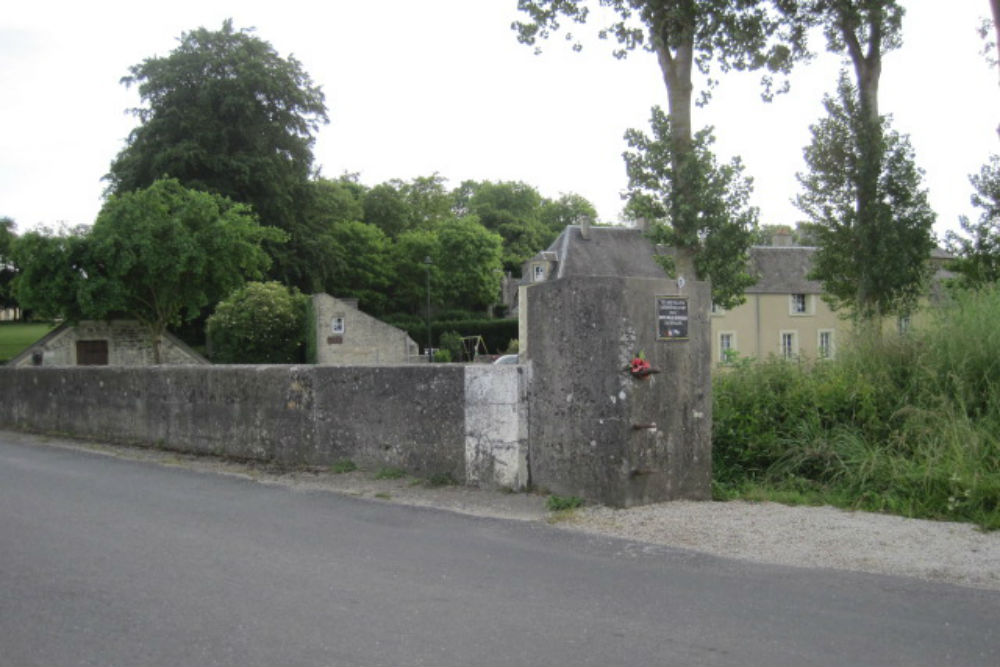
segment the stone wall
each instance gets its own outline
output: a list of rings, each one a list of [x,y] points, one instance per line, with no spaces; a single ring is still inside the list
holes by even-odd
[[[708,283],[651,278],[570,277],[521,288],[522,358],[531,364],[532,381],[529,402],[530,459],[532,484],[559,494],[580,496],[620,507],[680,498],[710,498],[711,461],[710,290]],[[687,306],[687,336],[664,340],[659,334],[658,310],[660,297],[681,297]],[[625,370],[631,359],[642,353],[658,373],[640,380]]]
[[[316,346],[316,364],[352,365],[361,364],[398,364],[420,361],[419,347],[406,332],[383,322],[357,309],[354,303],[321,293],[312,295]]]
[[[0,428],[65,434],[76,437],[289,464],[328,465],[347,458],[364,467],[395,466],[421,476],[448,474],[457,480],[482,485],[523,489],[527,486],[526,421],[522,400],[526,389],[523,367],[432,365],[365,367],[275,366],[0,368]]]

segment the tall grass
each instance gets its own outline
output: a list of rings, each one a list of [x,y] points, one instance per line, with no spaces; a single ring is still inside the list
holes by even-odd
[[[905,336],[887,335],[856,342],[836,360],[816,363],[764,362],[745,364],[715,379],[714,443],[715,491],[719,497],[750,496],[825,503],[917,517],[970,521],[988,529],[1000,529],[1000,288],[956,295],[925,328]]]

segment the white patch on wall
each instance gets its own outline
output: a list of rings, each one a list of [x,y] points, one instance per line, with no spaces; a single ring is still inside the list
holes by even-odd
[[[467,365],[465,369],[465,405],[466,483],[523,490],[527,487],[527,423],[525,366]]]

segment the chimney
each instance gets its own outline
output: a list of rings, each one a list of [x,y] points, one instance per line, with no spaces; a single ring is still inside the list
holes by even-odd
[[[580,223],[581,235],[584,240],[590,240],[591,234],[591,221],[589,216],[585,216],[581,218]]]
[[[771,240],[771,245],[775,247],[789,247],[793,245],[794,238],[791,230],[785,228],[781,228],[774,233]]]

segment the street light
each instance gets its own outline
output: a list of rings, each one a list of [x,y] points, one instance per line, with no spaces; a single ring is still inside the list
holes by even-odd
[[[430,268],[432,264],[431,256],[426,256],[424,261],[426,272],[426,293],[427,297],[426,308],[427,336],[427,348],[428,362],[432,364],[433,358],[431,348],[431,330],[430,307]]]

